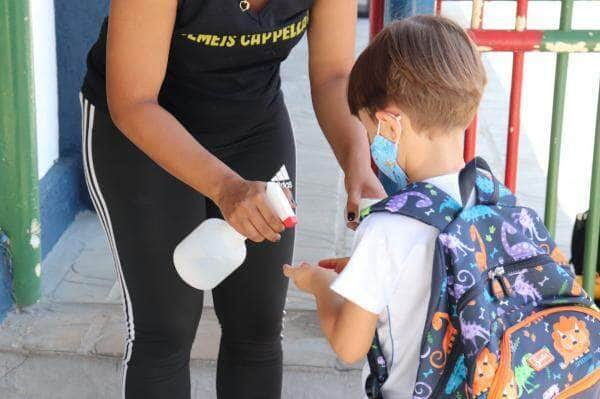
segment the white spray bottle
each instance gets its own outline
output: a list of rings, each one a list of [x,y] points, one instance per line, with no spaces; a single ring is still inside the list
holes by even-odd
[[[202,223],[177,245],[173,254],[173,261],[176,269],[181,278],[189,285],[200,290],[209,290],[215,287],[241,265],[245,259],[246,253],[245,237],[239,233],[224,220],[215,218],[209,218]],[[276,182],[267,182],[266,195],[274,211],[284,224],[287,229],[296,226],[297,219],[282,188]]]

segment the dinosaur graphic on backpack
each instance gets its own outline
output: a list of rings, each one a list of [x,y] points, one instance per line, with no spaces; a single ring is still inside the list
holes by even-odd
[[[439,188],[424,182],[412,183],[397,193],[361,212],[361,219],[374,212],[391,212],[414,218],[437,228],[440,232],[436,244],[431,295],[421,348],[421,358],[413,395],[413,399],[508,399],[554,399],[559,398],[600,399],[600,312],[575,279],[573,271],[535,211],[516,205],[516,197],[495,178],[486,162],[477,157],[460,172],[462,203],[474,197],[474,205],[463,206]],[[373,345],[368,357],[375,360],[365,388],[369,398],[384,399],[381,389],[387,377],[387,364],[379,345]]]

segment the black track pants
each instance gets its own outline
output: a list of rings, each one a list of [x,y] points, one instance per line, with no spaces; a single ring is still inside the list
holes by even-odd
[[[220,217],[218,208],[209,200],[168,174],[138,149],[115,127],[106,111],[97,109],[83,98],[83,154],[86,179],[91,196],[107,235],[114,257],[117,274],[122,286],[128,333],[124,358],[123,396],[128,399],[190,399],[190,352],[203,308],[203,292],[186,285],[177,274],[172,261],[173,249],[187,234],[208,217]],[[282,363],[281,334],[283,312],[288,282],[281,272],[281,265],[291,261],[294,237],[293,231],[286,231],[279,243],[247,243],[248,250],[245,263],[213,291],[215,310],[222,328],[217,374],[217,395],[219,399],[281,398]],[[269,117],[269,121],[258,127],[257,131],[220,146],[215,146],[213,153],[246,179],[268,181],[272,179],[293,184],[295,176],[294,144],[287,111],[283,108]]]

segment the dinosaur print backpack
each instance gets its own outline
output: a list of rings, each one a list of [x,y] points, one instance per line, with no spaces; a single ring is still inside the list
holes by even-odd
[[[391,212],[415,218],[441,230],[436,243],[431,296],[421,347],[421,356],[413,399],[443,398],[464,399],[552,399],[559,398],[600,399],[600,313],[576,280],[572,268],[555,244],[540,219],[532,209],[517,206],[513,193],[498,182],[483,159],[477,157],[460,172],[461,193],[464,204],[472,194],[475,198],[475,205],[464,207],[431,183],[414,183],[362,212],[361,219],[375,212]],[[367,358],[371,371],[365,387],[369,398],[383,398],[381,389],[387,377],[387,365],[376,336]]]

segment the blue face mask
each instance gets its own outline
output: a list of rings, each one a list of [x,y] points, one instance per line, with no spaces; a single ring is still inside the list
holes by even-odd
[[[379,120],[376,135],[370,147],[373,160],[380,171],[397,184],[398,184],[398,189],[404,188],[408,183],[408,179],[406,174],[403,169],[397,164],[398,142],[393,142],[387,139],[380,134],[381,123]]]

